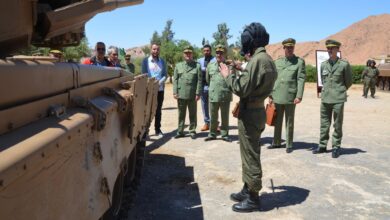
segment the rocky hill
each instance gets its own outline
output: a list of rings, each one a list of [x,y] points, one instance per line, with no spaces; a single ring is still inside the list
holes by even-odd
[[[295,54],[305,59],[307,64],[315,65],[315,50],[326,50],[324,43],[328,38],[336,39],[342,43],[341,52],[343,58],[348,60],[352,64],[366,64],[367,59],[384,55],[390,54],[390,14],[381,14],[383,15],[370,16],[360,21],[355,23],[335,34],[329,36],[319,41],[303,42],[296,43]],[[280,42],[273,44],[267,46],[267,50],[272,57],[276,59],[284,54],[283,48]],[[134,57],[144,56],[142,48],[149,45],[145,45],[137,47],[131,48],[125,50],[131,52]]]
[[[341,51],[342,57],[348,60],[352,64],[366,64],[367,59],[383,55],[390,54],[390,14],[381,14],[383,15],[370,16],[362,20],[351,25],[338,33],[331,35],[319,41],[307,42],[299,42],[296,44],[295,53],[299,56],[305,59],[306,63],[309,64],[315,65],[315,50],[326,50],[324,43],[327,39],[336,39],[342,43]],[[267,50],[271,56],[275,59],[283,55],[283,48],[280,42],[279,43],[268,45]]]

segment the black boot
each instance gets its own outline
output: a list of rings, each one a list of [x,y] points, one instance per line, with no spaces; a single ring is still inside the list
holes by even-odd
[[[339,147],[337,148],[333,148],[332,153],[332,158],[338,158],[340,154],[340,148]]]
[[[259,211],[259,199],[258,192],[249,192],[249,197],[243,200],[243,201],[233,205],[232,208],[233,211],[238,212],[248,212]]]
[[[230,195],[230,199],[236,202],[240,202],[249,197],[249,191],[246,184],[245,183],[241,191],[237,193],[233,193]]]

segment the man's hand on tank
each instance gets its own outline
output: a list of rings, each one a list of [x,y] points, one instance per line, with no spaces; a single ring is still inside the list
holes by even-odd
[[[198,95],[196,95],[195,99],[197,102],[200,98],[200,96]]]
[[[175,94],[172,96],[176,99],[178,99],[178,96],[179,95]]]

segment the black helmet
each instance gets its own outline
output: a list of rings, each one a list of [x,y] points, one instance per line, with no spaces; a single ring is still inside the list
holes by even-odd
[[[269,35],[266,30],[264,26],[260,23],[256,23],[254,22],[247,26],[246,26],[242,34],[241,35],[241,40],[242,48],[240,53],[241,55],[243,54],[252,53],[255,48],[267,46],[269,42]]]

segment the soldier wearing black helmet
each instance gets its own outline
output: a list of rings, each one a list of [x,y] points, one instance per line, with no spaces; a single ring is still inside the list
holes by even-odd
[[[271,94],[277,75],[276,68],[272,59],[266,52],[265,47],[269,41],[269,35],[264,26],[259,23],[252,23],[245,28],[241,36],[242,50],[242,54],[250,54],[251,58],[241,75],[235,74],[224,64],[220,64],[220,72],[225,79],[228,86],[233,93],[240,97],[238,121],[239,138],[242,163],[242,178],[244,185],[240,192],[231,194],[230,198],[238,203],[233,205],[232,210],[239,212],[251,212],[259,209],[259,198],[258,194],[262,187],[262,172],[260,158],[260,147],[258,141],[265,126],[266,116],[264,106],[264,100]]]
[[[363,97],[367,98],[368,92],[369,88],[370,89],[372,98],[376,98],[374,97],[376,88],[375,87],[379,73],[378,69],[375,67],[376,63],[374,60],[368,60],[367,62],[367,66],[362,73],[362,80],[364,83],[363,93]]]

